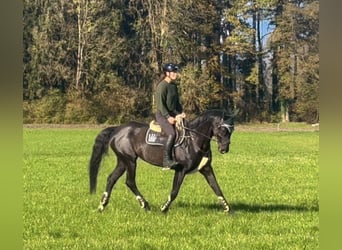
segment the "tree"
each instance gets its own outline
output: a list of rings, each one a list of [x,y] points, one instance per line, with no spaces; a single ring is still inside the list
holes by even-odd
[[[239,120],[248,122],[253,120],[270,121],[282,114],[283,120],[304,121],[315,121],[319,120],[318,107],[318,62],[318,0],[295,0],[291,1],[275,0],[218,0],[214,1],[202,0],[159,0],[74,0],[70,1],[62,0],[24,0],[23,18],[24,22],[23,90],[25,116],[32,114],[30,121],[34,123],[35,115],[45,107],[49,109],[57,102],[59,114],[46,110],[45,114],[57,117],[46,121],[63,122],[122,122],[133,117],[145,119],[154,113],[153,104],[154,85],[158,80],[163,64],[171,61],[180,64],[182,70],[179,77],[180,89],[184,98],[184,107],[190,116],[211,107],[228,109],[240,108]],[[262,26],[267,22],[275,29],[271,31],[269,42],[264,42],[268,35],[262,33]]]
[[[255,118],[257,114],[257,104],[258,93],[257,89],[258,83],[258,72],[252,70],[255,65],[256,59],[255,30],[252,25],[253,18],[253,9],[250,1],[244,0],[231,1],[231,7],[225,11],[225,18],[228,28],[228,35],[223,44],[223,52],[227,54],[229,58],[228,71],[228,76],[230,80],[229,95],[234,106],[238,106],[242,111],[242,115],[245,121]],[[247,78],[247,76],[252,74],[256,74]]]
[[[65,33],[63,27],[64,20],[63,15],[62,3],[46,1],[36,1],[38,2],[25,1],[24,8],[24,69],[24,97],[32,100],[43,97],[49,90],[56,88],[65,91],[70,79],[70,70],[62,64],[67,58],[67,41],[63,39]]]
[[[292,115],[292,120],[303,120],[310,121],[318,119],[318,112],[317,108],[318,102],[318,16],[318,1],[311,0],[307,1],[296,1],[285,3],[280,2],[278,6],[278,10],[275,21],[277,26],[272,36],[271,41],[272,47],[275,53],[274,62],[276,71],[274,79],[277,83],[279,91],[279,99],[283,121],[289,121]],[[303,116],[307,116],[307,108],[313,113],[313,117],[309,118]],[[312,107],[308,108],[308,103],[311,103]],[[306,92],[305,96],[301,95]]]

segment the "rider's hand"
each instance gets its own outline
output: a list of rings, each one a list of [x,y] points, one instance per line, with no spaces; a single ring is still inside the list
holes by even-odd
[[[175,124],[176,120],[174,117],[171,116],[167,118],[168,122],[171,124]]]

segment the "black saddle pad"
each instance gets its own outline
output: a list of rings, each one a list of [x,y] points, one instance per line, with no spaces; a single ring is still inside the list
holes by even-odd
[[[145,140],[147,144],[152,145],[157,145],[162,146],[164,145],[166,140],[166,136],[159,132],[153,131],[155,130],[148,129],[146,135]]]
[[[167,138],[166,139],[166,135],[161,132],[157,132],[149,128],[146,133],[145,140],[147,144],[152,145],[164,146]],[[181,145],[184,139],[184,133],[182,133],[180,134],[177,130],[176,141],[174,147]]]

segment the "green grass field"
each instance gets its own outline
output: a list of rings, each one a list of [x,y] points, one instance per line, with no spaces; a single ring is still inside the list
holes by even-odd
[[[115,158],[112,153],[105,158],[98,177],[98,191],[96,195],[89,195],[88,172],[88,162],[95,137],[100,130],[95,128],[75,128],[71,129],[59,128],[24,128],[23,146],[24,150],[23,183],[23,249],[178,249],[319,249],[319,199],[318,194],[319,172],[318,162],[319,146],[319,132],[269,132],[235,131],[232,138],[231,151],[223,156],[217,152],[215,142],[213,142],[213,164],[218,181],[231,207],[235,212],[234,216],[224,214],[213,192],[199,173],[187,176],[177,198],[166,216],[160,212],[159,207],[167,198],[171,189],[173,171],[164,171],[140,161],[137,173],[137,181],[138,187],[150,204],[152,210],[148,213],[141,209],[134,196],[125,185],[125,178],[120,179],[115,187],[109,204],[103,213],[98,213],[96,209],[105,186],[107,176],[115,165]]]

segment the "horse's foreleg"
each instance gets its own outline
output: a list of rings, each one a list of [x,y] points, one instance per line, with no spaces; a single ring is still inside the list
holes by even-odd
[[[135,195],[141,207],[145,209],[145,211],[149,211],[150,209],[149,203],[146,200],[140,192],[137,187],[136,182],[136,162],[132,162],[126,165],[129,167],[127,167],[126,184],[129,188]]]
[[[228,203],[222,192],[220,187],[216,179],[213,169],[210,165],[207,165],[201,169],[200,172],[205,178],[209,185],[213,190],[220,202],[224,210],[224,212],[231,213],[232,213],[232,211],[228,204]]]
[[[113,188],[118,179],[121,177],[126,170],[124,165],[119,163],[118,163],[116,167],[112,173],[108,176],[107,180],[106,191],[104,192],[100,201],[100,204],[98,208],[98,211],[102,212],[106,206],[109,202],[110,196]]]
[[[176,171],[174,176],[172,189],[171,193],[168,198],[168,199],[161,207],[161,211],[165,213],[169,210],[170,207],[172,202],[174,201],[178,194],[182,183],[184,179],[185,175],[183,171]]]

